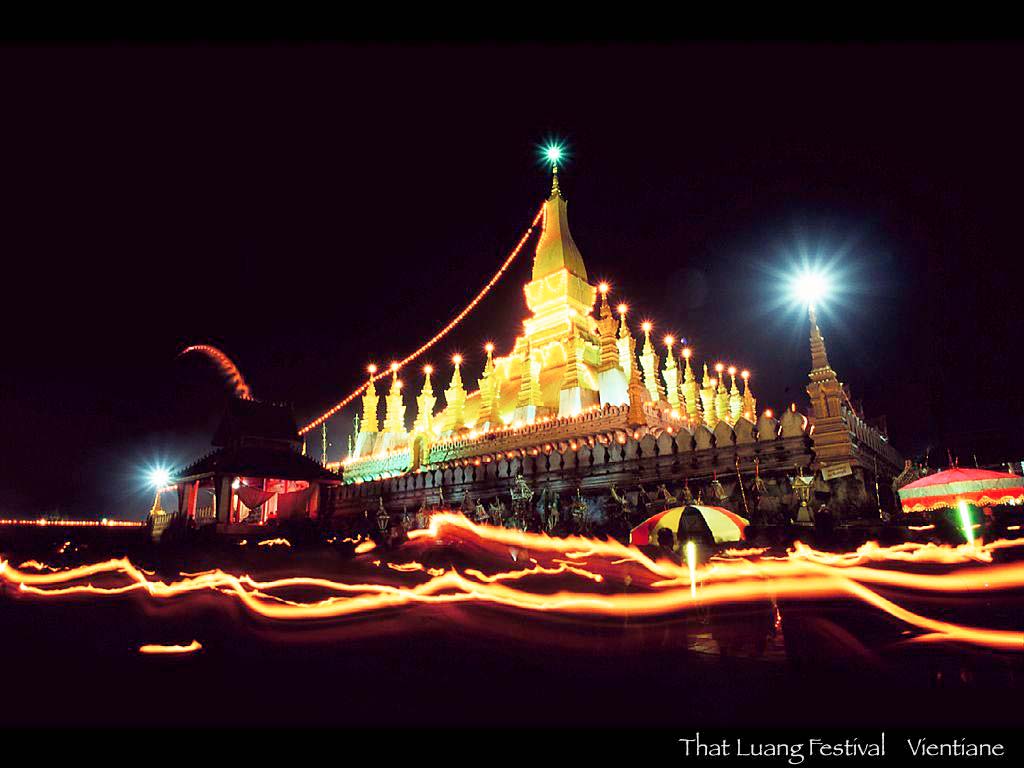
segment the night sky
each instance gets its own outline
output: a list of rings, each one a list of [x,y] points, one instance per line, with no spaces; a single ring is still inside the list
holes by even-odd
[[[1024,458],[1024,414],[1020,383],[1020,279],[1024,114],[1018,86],[1024,51],[1019,45],[958,45],[356,46],[293,44],[265,46],[104,46],[0,49],[3,165],[0,174],[3,345],[0,516],[58,511],[74,515],[141,516],[151,501],[140,472],[153,462],[185,463],[205,451],[228,394],[216,370],[202,357],[175,357],[187,343],[215,343],[236,360],[259,399],[289,402],[303,424],[359,385],[365,364],[399,358],[435,332],[483,285],[520,236],[550,186],[535,147],[551,134],[565,138],[573,157],[562,173],[572,229],[593,281],[604,277],[640,318],[691,340],[698,361],[723,359],[750,368],[760,407],[806,406],[807,320],[784,299],[785,277],[803,257],[832,264],[843,292],[820,313],[831,362],[870,416],[885,415],[896,448],[944,464],[948,447],[963,465]],[[464,352],[467,384],[476,378],[488,338],[505,354],[527,313],[520,290],[529,273],[532,244],[488,300],[425,359],[441,369],[438,391],[447,383],[451,352]],[[330,423],[331,459],[341,456],[354,410]]]

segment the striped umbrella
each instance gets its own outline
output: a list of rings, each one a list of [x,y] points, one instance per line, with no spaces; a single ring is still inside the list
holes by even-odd
[[[920,479],[903,487],[898,490],[904,512],[918,512],[946,508],[955,508],[961,500],[976,506],[988,506],[1004,504],[1024,504],[1024,478],[1008,473],[980,469],[952,468]]]
[[[669,529],[675,537],[683,526],[683,515],[698,515],[707,526],[716,543],[736,542],[744,538],[744,530],[750,521],[722,507],[689,505],[689,506],[671,508],[649,518],[631,530],[630,543],[636,545],[657,544],[659,530]]]

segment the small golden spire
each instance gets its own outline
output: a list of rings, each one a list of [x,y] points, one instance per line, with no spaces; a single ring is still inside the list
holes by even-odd
[[[703,371],[702,386],[699,393],[701,402],[704,421],[706,425],[709,429],[713,429],[717,422],[715,402],[715,381],[709,374],[707,363],[703,363]]]
[[[818,325],[814,307],[812,304],[809,308],[809,316],[811,329],[810,334],[810,345],[812,356],[812,370],[822,370],[830,368],[825,342]]]
[[[362,398],[363,408],[363,414],[360,424],[360,433],[375,433],[379,431],[378,416],[378,408],[379,398],[374,383],[374,376],[377,371],[377,366],[371,363],[367,368],[369,379],[368,385]]]
[[[598,290],[600,297],[600,302],[599,317],[603,320],[610,319],[612,316],[611,310],[607,300],[607,295],[610,289],[608,282],[601,282],[598,286]]]
[[[652,344],[650,335],[654,325],[649,321],[643,321],[641,328],[645,335],[645,340],[640,357],[640,363],[643,373],[643,382],[651,396],[651,400],[656,402],[662,398],[663,393],[662,384],[659,380],[658,370],[660,362]]]
[[[462,355],[456,354],[452,357],[454,369],[449,386],[444,392],[447,405],[445,422],[445,429],[450,430],[462,428],[464,424],[464,411],[467,394],[462,381],[460,368],[462,360]]]
[[[737,370],[735,366],[729,366],[728,371],[731,378],[731,385],[729,395],[729,420],[730,424],[735,424],[742,412],[742,398],[736,383],[736,376]]]
[[[747,370],[743,370],[740,375],[744,382],[744,387],[742,400],[743,404],[743,413],[752,421],[756,420],[757,411],[756,402],[749,384],[750,372]]]
[[[482,375],[478,382],[478,388],[480,395],[480,406],[478,414],[477,425],[487,425],[494,421],[498,414],[500,398],[500,383],[496,379],[496,368],[493,362],[493,352],[495,348],[493,343],[488,341],[485,345],[486,360]]]
[[[695,378],[691,365],[692,350],[685,346],[682,352],[685,364],[683,382],[681,387],[687,414],[691,421],[699,420],[701,415],[701,405],[699,397],[698,385]]]
[[[725,367],[723,363],[717,363],[715,366],[715,371],[717,375],[717,385],[715,399],[715,414],[718,420],[728,420],[729,414],[729,394],[724,382]]]
[[[628,393],[629,405],[627,413],[627,424],[632,430],[642,426],[646,426],[646,418],[643,406],[643,395],[644,387],[641,382],[638,368],[633,366],[630,373],[630,377],[627,391]]]
[[[413,429],[417,432],[429,432],[432,426],[434,404],[436,403],[436,397],[433,392],[431,381],[431,376],[434,368],[430,365],[425,365],[423,371],[425,376],[423,386],[420,394],[417,398],[417,412]]]
[[[558,168],[557,164],[552,164],[552,185],[549,199],[553,199],[556,197],[562,197],[559,186],[558,173]]]
[[[406,408],[402,391],[404,383],[396,377],[399,369],[398,363],[392,363],[391,367],[392,377],[392,383],[388,394],[385,399],[386,405],[385,420],[383,426],[385,432],[400,434],[405,432],[405,416]]]
[[[679,374],[673,350],[675,339],[672,335],[665,335],[664,342],[667,349],[666,362],[662,372],[662,376],[664,380],[666,398],[673,409],[678,412],[680,407],[679,388]]]
[[[624,303],[620,303],[617,307],[617,311],[620,317],[620,321],[618,331],[618,338],[623,339],[630,335],[626,322],[626,317],[628,310],[628,305]]]

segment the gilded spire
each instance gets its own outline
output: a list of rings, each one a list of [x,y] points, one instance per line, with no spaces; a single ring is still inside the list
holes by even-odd
[[[649,321],[645,321],[641,326],[645,335],[645,339],[639,361],[643,371],[643,382],[654,402],[661,399],[662,392],[658,374],[659,361],[651,341],[650,335],[653,325]]]
[[[716,420],[728,420],[729,414],[729,394],[724,382],[724,364],[716,363],[715,368],[717,376],[717,385],[715,397],[715,412]]]
[[[707,363],[703,363],[703,371],[702,386],[700,392],[700,396],[703,412],[704,421],[709,429],[713,429],[717,422],[715,402],[715,381],[709,374]]]
[[[375,433],[379,431],[378,418],[378,409],[379,397],[376,390],[373,377],[377,370],[377,366],[370,364],[367,369],[370,377],[368,385],[362,398],[363,409],[363,413],[359,428],[360,433]]]
[[[462,381],[460,368],[462,360],[461,355],[455,354],[452,359],[454,370],[449,386],[444,392],[447,405],[446,409],[445,430],[454,430],[464,427],[464,413],[467,394]]]
[[[417,413],[414,425],[414,431],[419,432],[429,432],[432,426],[433,418],[433,409],[437,399],[433,392],[431,382],[432,366],[428,365],[423,368],[425,377],[423,387],[420,394],[417,398]]]
[[[731,425],[734,425],[742,413],[743,407],[743,400],[736,383],[736,367],[730,366],[728,370],[731,380],[731,384],[729,394],[729,420]]]
[[[492,375],[494,370],[493,355],[494,345],[489,341],[485,346],[486,359],[483,374],[484,376],[488,376]]]
[[[697,382],[691,367],[690,359],[692,355],[692,351],[688,348],[684,348],[683,352],[683,356],[685,363],[684,374],[681,389],[686,412],[691,422],[699,421],[701,417],[701,402],[700,402]]]
[[[403,382],[397,377],[398,365],[392,365],[392,383],[386,399],[386,407],[385,420],[383,426],[384,433],[396,433],[400,434],[406,432],[404,419],[406,408],[402,392]]]
[[[810,335],[810,345],[812,357],[812,370],[821,370],[830,368],[830,366],[824,340],[817,323],[816,314],[813,306],[809,306],[809,312],[810,324],[811,328]]]
[[[558,167],[556,163],[552,167],[552,182],[551,191],[549,197],[549,201],[557,197],[561,199],[561,194],[559,186],[558,175]]]
[[[742,412],[748,419],[752,421],[756,420],[757,416],[756,398],[754,398],[752,390],[749,384],[750,373],[746,369],[740,373],[744,383],[742,403]]]
[[[667,348],[666,361],[662,374],[664,379],[666,398],[673,409],[678,411],[680,407],[678,373],[673,347],[675,340],[673,336],[665,336],[665,343]]]
[[[500,397],[500,384],[497,380],[496,369],[493,362],[493,353],[494,347],[493,343],[489,342],[485,345],[486,359],[483,373],[478,383],[480,395],[480,407],[477,424],[481,426],[495,422],[498,416]]]
[[[601,297],[599,313],[599,319],[597,323],[600,347],[600,360],[599,371],[611,370],[619,364],[619,352],[616,337],[616,323],[607,299],[609,288],[608,283],[602,283],[597,287]]]
[[[558,187],[557,168],[553,178],[551,194],[544,205],[543,229],[536,248],[532,274],[532,280],[536,281],[549,276],[563,269],[585,281],[588,279],[582,256],[570,233],[567,214],[567,204]]]
[[[618,353],[618,363],[626,378],[628,383],[631,379],[631,372],[635,365],[635,342],[626,323],[627,305],[623,303],[618,305],[619,322],[618,335],[616,342]]]
[[[639,370],[636,366],[632,366],[628,388],[629,405],[627,415],[627,425],[631,428],[635,428],[646,425],[646,418],[643,407],[643,395],[644,387],[640,380]]]

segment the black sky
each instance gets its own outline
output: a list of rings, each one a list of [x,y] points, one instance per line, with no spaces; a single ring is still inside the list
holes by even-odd
[[[270,46],[104,46],[0,49],[3,331],[0,516],[54,510],[83,514],[141,514],[148,503],[137,470],[158,459],[182,462],[205,450],[226,396],[222,381],[203,359],[175,359],[186,343],[214,343],[236,359],[259,398],[291,402],[301,422],[315,416],[359,383],[365,363],[399,357],[441,326],[487,280],[527,224],[550,183],[534,157],[534,146],[550,133],[567,138],[574,156],[563,174],[572,230],[593,278],[606,277],[640,315],[691,339],[699,359],[728,359],[750,367],[762,405],[803,404],[809,355],[798,313],[778,304],[782,278],[801,247],[838,261],[849,292],[822,320],[833,365],[871,415],[886,414],[894,443],[907,454],[956,452],[962,464],[1024,458],[1024,414],[1020,385],[1020,257],[1024,114],[1019,92],[1021,45],[934,45],[358,46],[279,44]],[[532,248],[493,294],[428,360],[438,365],[460,348],[474,375],[489,337],[505,352],[525,315],[521,292]],[[348,414],[329,428],[335,458],[350,427]]]

